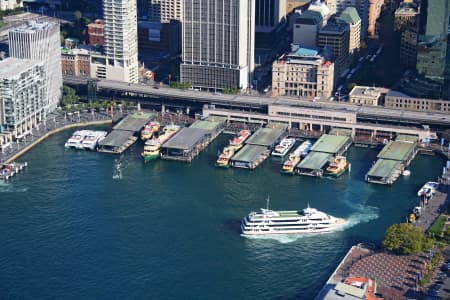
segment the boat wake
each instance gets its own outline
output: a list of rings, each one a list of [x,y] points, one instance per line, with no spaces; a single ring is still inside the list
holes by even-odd
[[[6,182],[4,181],[0,181],[0,194],[3,193],[20,193],[27,192],[28,190],[28,188],[24,187],[18,188],[11,183]]]
[[[114,166],[112,179],[115,180],[120,180],[123,178],[122,173],[123,169],[122,156],[119,158],[114,160]]]
[[[327,233],[305,233],[301,234],[275,234],[269,235],[271,234],[265,235],[240,235],[250,240],[274,240],[282,244],[286,244],[294,242],[302,238],[309,236],[320,235],[325,234]]]
[[[355,226],[358,224],[362,223],[366,223],[376,219],[379,217],[379,208],[370,206],[359,205],[356,212],[352,214],[347,218],[347,222],[341,227],[339,227],[339,229],[344,230]]]

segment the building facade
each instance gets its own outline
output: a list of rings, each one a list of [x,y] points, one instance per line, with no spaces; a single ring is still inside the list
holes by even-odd
[[[319,32],[318,39],[318,47],[322,48],[326,47],[330,47],[332,49],[333,57],[335,64],[335,71],[338,76],[347,68],[349,62],[350,46],[350,26],[344,21],[338,18],[334,18],[328,21],[326,26],[322,28]]]
[[[286,18],[286,0],[255,0],[255,30],[258,31],[265,32],[273,30],[276,26]]]
[[[62,76],[60,38],[60,33],[59,24],[48,22],[39,23],[31,20],[29,23],[15,28],[9,32],[9,48],[10,56],[15,58],[28,59],[35,61],[43,62],[45,69],[47,89],[47,103],[45,107],[47,112],[54,111],[57,107],[62,95]]]
[[[381,12],[381,9],[384,3],[384,0],[369,0],[368,15],[368,27],[367,31],[369,36],[375,36],[378,34],[377,21],[380,16]]]
[[[182,28],[182,62],[180,68],[181,81],[203,89],[244,89],[251,86],[254,66],[254,26],[255,4],[254,0],[185,0],[184,5]],[[207,8],[208,13],[204,13]]]
[[[399,6],[395,11],[394,16],[394,22],[396,30],[401,30],[413,26],[417,26],[420,12],[420,4],[413,0],[406,0],[401,2]]]
[[[298,16],[294,22],[293,29],[293,44],[298,44],[304,47],[317,47],[317,38],[319,30],[323,27],[324,22],[323,18],[319,12],[308,10]]]
[[[361,18],[361,39],[363,39],[368,36],[367,35],[369,20],[369,1],[367,0],[336,0],[336,12],[339,16],[347,7],[354,7],[357,9],[359,17]]]
[[[84,77],[88,78],[91,76],[90,65],[90,51],[83,49],[73,49],[67,50],[63,49],[61,57],[62,57],[62,75],[73,76]]]
[[[348,7],[341,13],[340,18],[341,19],[349,24],[350,30],[350,37],[349,50],[350,54],[352,54],[356,51],[358,51],[360,47],[361,31],[361,20],[356,9],[353,7]]]
[[[334,63],[329,60],[318,51],[313,49],[302,48],[294,46],[291,53],[282,56],[272,64],[272,88],[274,96],[286,96],[313,97],[331,97],[334,85]]]
[[[0,129],[2,128],[11,133],[14,138],[19,139],[31,133],[32,128],[45,119],[46,113],[47,98],[46,93],[46,80],[45,67],[44,63],[36,61],[13,58],[8,58],[0,62]]]
[[[416,68],[417,58],[418,36],[418,27],[409,27],[401,32],[400,55],[400,60],[402,64],[406,67],[411,68]]]
[[[107,79],[133,83],[138,83],[138,56],[137,23],[137,9],[136,0],[103,0],[104,30],[104,48],[107,59],[106,69]]]
[[[89,45],[94,46],[103,46],[104,44],[104,21],[99,19],[98,19],[93,22],[88,24],[87,26],[88,30],[88,41]]]
[[[365,86],[356,86],[350,91],[349,96],[349,102],[352,103],[359,105],[370,106],[377,106],[380,104],[380,100],[382,95],[382,90],[378,88]]]
[[[23,1],[21,0],[0,0],[0,11],[13,10],[17,8],[23,7]]]
[[[439,99],[415,98],[403,93],[396,91],[391,91],[386,94],[385,100],[385,107],[394,109],[416,111],[435,112],[450,113],[450,100]]]
[[[150,22],[163,23],[168,23],[172,20],[182,21],[183,15],[183,0],[149,0],[149,9],[148,16]]]

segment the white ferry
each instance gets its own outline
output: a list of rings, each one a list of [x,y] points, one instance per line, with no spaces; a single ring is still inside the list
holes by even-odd
[[[342,226],[347,222],[343,219],[334,217],[310,207],[309,206],[301,211],[275,211],[268,209],[260,209],[260,212],[252,212],[241,221],[241,229],[243,237],[244,236],[283,234],[292,234],[319,233],[328,232]]]
[[[422,188],[418,190],[417,195],[419,197],[429,189],[431,190],[432,194],[434,194],[439,186],[439,183],[430,181],[431,182],[428,182],[421,187]]]
[[[82,142],[82,145],[84,149],[91,150],[95,150],[99,142],[106,137],[107,133],[106,131],[89,131],[89,132],[86,136]]]
[[[281,140],[281,141],[275,148],[272,152],[272,155],[281,157],[285,156],[294,145],[296,141],[294,138],[285,138]]]
[[[78,130],[80,131],[75,131],[71,137],[69,138],[65,144],[65,148],[72,148],[83,149],[83,145],[82,143],[85,138],[89,132],[88,130]]]
[[[301,144],[295,151],[300,153],[302,157],[305,157],[310,151],[313,145],[311,141],[307,140]]]

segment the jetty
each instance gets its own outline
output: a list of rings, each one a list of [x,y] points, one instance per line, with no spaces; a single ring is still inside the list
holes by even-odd
[[[402,173],[405,168],[407,168],[417,153],[417,144],[418,140],[416,136],[398,135],[395,141],[389,141],[380,152],[377,156],[377,160],[366,175],[365,178],[367,182],[390,185],[394,183]]]
[[[223,131],[225,118],[212,117],[204,120],[197,120],[189,127],[182,128],[178,133],[161,147],[161,158],[167,160],[172,160],[186,162],[190,162],[205,148]]]
[[[270,154],[270,150],[286,133],[287,125],[274,123],[267,127],[258,129],[245,143],[245,146],[236,154],[231,159],[231,166],[238,168],[254,169],[262,163]]]
[[[139,111],[122,119],[119,123],[114,126],[112,130],[103,140],[99,142],[98,149],[99,152],[118,154],[122,153],[137,141],[138,137],[137,136],[140,131],[144,126],[147,123],[155,116],[151,113]]]
[[[296,168],[296,173],[300,175],[313,176],[319,177],[323,175],[323,169],[330,159],[334,156],[343,154],[350,146],[352,142],[350,135],[346,134],[342,135],[328,134],[324,134],[317,140],[311,149],[311,151],[306,157],[306,158],[299,163]]]

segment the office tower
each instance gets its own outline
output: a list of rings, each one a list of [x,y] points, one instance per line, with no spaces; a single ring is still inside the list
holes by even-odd
[[[186,0],[184,4],[182,34],[182,63],[180,67],[181,81],[190,83],[195,87],[210,89],[233,89],[250,87],[252,83],[252,75],[254,67],[254,23],[255,5],[254,0]]]
[[[319,12],[315,11],[308,10],[302,13],[295,19],[293,27],[293,44],[298,44],[305,48],[312,47],[317,47],[317,37],[319,30],[324,26],[324,20],[322,16]]]
[[[282,56],[272,64],[272,87],[274,96],[284,95],[289,96],[312,97],[318,96],[327,97],[331,97],[334,84],[334,63],[321,53],[314,49],[302,48],[294,44],[292,51],[288,54]]]
[[[277,25],[285,19],[286,15],[286,0],[255,0],[255,25],[256,31],[266,31],[274,29]]]
[[[183,13],[183,0],[149,0],[149,12],[148,14],[150,23],[151,22],[164,23],[168,23],[172,20],[176,20],[181,21]]]
[[[347,67],[349,60],[350,32],[350,28],[348,24],[344,21],[338,18],[333,18],[319,31],[318,40],[318,45],[320,48],[329,47],[332,49],[333,57],[335,64],[335,71],[337,75],[340,75]]]
[[[342,12],[342,11],[348,7],[354,7],[357,9],[359,17],[361,18],[361,39],[364,39],[367,35],[368,26],[369,20],[369,1],[367,0],[336,0],[336,12],[339,16]]]
[[[32,21],[27,24],[21,26],[14,29],[9,32],[9,46],[10,56],[16,58],[29,59],[35,61],[43,62],[46,75],[47,102],[45,108],[47,113],[56,109],[60,100],[62,93],[62,75],[61,60],[60,33],[59,24],[48,22],[38,22]]]
[[[349,48],[350,54],[354,53],[354,52],[359,50],[360,46],[361,28],[361,20],[356,9],[353,7],[348,7],[342,13],[341,12],[340,19],[348,23],[350,27],[350,41]]]
[[[8,58],[0,62],[0,127],[4,128],[12,133],[15,138],[21,138],[30,133],[32,128],[41,121],[45,119],[46,112],[45,108],[47,104],[46,89],[46,81],[45,66],[43,62],[14,58]]]
[[[134,83],[138,83],[138,60],[137,19],[136,0],[103,0],[104,26],[104,48],[107,61],[106,68],[106,76],[108,79]]]

